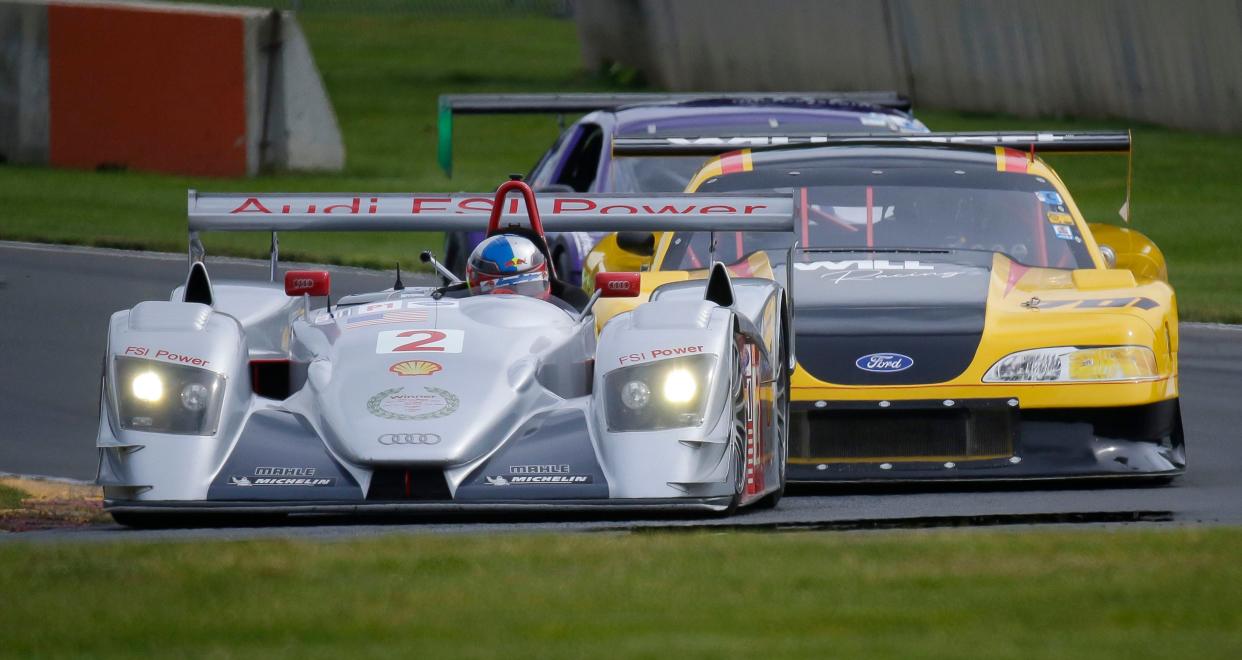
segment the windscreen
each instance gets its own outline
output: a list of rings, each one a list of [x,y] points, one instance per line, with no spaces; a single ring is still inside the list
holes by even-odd
[[[857,167],[777,168],[712,178],[698,190],[715,193],[749,190],[767,190],[794,194],[798,209],[797,228],[793,234],[717,233],[715,259],[731,263],[759,250],[767,250],[773,263],[783,261],[783,254],[795,241],[807,249],[960,250],[999,252],[1026,266],[1069,269],[1092,267],[1089,251],[1060,194],[1047,180],[1034,175],[992,171],[979,167],[938,164],[933,167],[897,167]],[[708,233],[677,232],[664,263],[664,269],[698,269],[710,264]]]
[[[683,192],[694,176],[704,164],[706,159],[701,156],[658,156],[654,157],[627,157],[615,159],[611,164],[612,172],[610,191],[615,192]]]

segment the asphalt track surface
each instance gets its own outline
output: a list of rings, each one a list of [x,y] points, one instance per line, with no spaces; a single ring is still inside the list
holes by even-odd
[[[1182,405],[1190,466],[1185,476],[1166,486],[1128,486],[1116,483],[1071,484],[1064,486],[943,487],[914,489],[794,488],[777,509],[727,518],[644,517],[638,520],[620,515],[532,515],[442,516],[387,519],[307,520],[274,527],[256,526],[138,532],[110,526],[73,530],[1,535],[9,540],[72,540],[240,538],[269,537],[349,538],[361,535],[430,532],[437,533],[590,530],[708,526],[789,529],[865,529],[895,527],[1079,523],[1207,523],[1242,524],[1242,328],[1201,324],[1182,324],[1180,354]],[[109,314],[147,299],[164,299],[186,274],[185,256],[0,242],[0,451],[0,471],[86,480],[94,478],[99,372]],[[333,288],[337,295],[388,287],[392,274],[334,267]],[[208,258],[212,278],[266,278],[266,262]]]

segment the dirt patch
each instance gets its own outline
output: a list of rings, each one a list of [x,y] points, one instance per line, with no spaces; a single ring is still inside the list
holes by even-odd
[[[0,532],[17,532],[80,526],[109,521],[108,515],[104,512],[101,489],[96,486],[51,480],[22,477],[0,477],[0,495],[8,495],[0,498]]]

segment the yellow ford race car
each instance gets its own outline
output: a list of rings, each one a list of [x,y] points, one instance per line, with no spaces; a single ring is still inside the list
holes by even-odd
[[[1059,176],[1036,155],[1041,152],[1129,151],[1129,133],[955,134],[615,139],[614,155],[716,154],[689,184],[687,192],[775,191],[792,193],[797,203],[794,234],[676,232],[612,234],[600,242],[584,263],[585,287],[589,292],[596,272],[642,269],[645,295],[669,283],[706,276],[713,261],[724,261],[734,277],[763,277],[786,282],[792,304],[796,369],[792,376],[788,479],[803,482],[1039,479],[1133,477],[1163,481],[1183,473],[1186,463],[1178,395],[1176,302],[1160,249],[1139,232],[1111,225],[1087,223]],[[605,300],[595,311],[600,324],[646,297]]]

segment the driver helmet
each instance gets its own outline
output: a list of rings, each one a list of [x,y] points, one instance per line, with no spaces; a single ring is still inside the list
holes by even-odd
[[[504,234],[487,238],[475,247],[468,260],[466,267],[467,283],[472,294],[514,294],[546,299],[550,296],[551,286],[547,263],[542,253],[530,239],[518,235]]]

